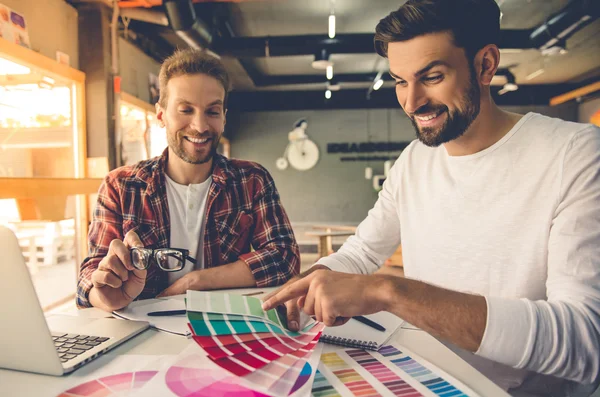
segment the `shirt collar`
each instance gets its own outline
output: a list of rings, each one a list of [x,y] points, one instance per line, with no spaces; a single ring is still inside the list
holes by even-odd
[[[137,177],[147,182],[148,186],[147,190],[147,194],[151,194],[164,188],[166,182],[165,175],[169,153],[168,146],[160,156],[153,159],[150,164],[150,167],[145,167],[141,168],[137,175]],[[213,158],[213,167],[212,178],[214,183],[221,185],[226,186],[227,180],[234,177],[234,172],[228,159],[220,154],[217,153]]]

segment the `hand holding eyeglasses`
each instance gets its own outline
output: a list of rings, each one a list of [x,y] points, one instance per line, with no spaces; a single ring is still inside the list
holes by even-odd
[[[100,262],[97,269],[92,274],[91,279],[98,298],[105,305],[113,310],[123,308],[133,301],[142,291],[145,285],[147,270],[143,267],[137,267],[133,265],[131,250],[133,248],[143,248],[143,244],[137,234],[133,231],[129,231],[126,235],[123,241],[116,239],[112,241],[109,247],[108,253]]]

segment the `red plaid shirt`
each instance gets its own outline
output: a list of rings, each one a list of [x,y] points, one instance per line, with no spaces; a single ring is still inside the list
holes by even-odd
[[[299,272],[299,250],[287,214],[282,206],[273,179],[266,169],[256,163],[240,160],[229,160],[217,154],[213,161],[214,166],[205,215],[204,254],[204,267],[209,268],[242,260],[248,265],[254,276],[258,287],[276,286],[284,283]],[[89,244],[89,256],[82,262],[78,282],[76,302],[79,308],[91,306],[88,297],[92,286],[91,275],[101,261],[107,254],[110,243],[113,239],[122,240],[128,231],[134,230],[146,247],[155,248],[170,247],[170,224],[164,171],[168,156],[168,149],[162,156],[113,170],[106,177],[99,190],[98,199],[88,236]],[[168,286],[167,273],[152,265],[148,270],[145,287],[138,299],[152,298]]]

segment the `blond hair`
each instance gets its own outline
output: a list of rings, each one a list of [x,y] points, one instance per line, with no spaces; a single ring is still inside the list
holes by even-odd
[[[167,91],[167,84],[172,78],[184,75],[204,74],[214,78],[223,86],[225,92],[224,103],[224,107],[226,107],[228,93],[230,88],[230,83],[229,76],[222,62],[218,59],[206,51],[190,48],[185,49],[178,49],[172,55],[165,59],[161,67],[159,75],[159,83],[160,91],[159,104],[162,108],[166,108],[168,92]]]

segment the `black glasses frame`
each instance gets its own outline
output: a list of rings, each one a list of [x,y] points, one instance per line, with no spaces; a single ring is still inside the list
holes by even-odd
[[[189,261],[195,265],[197,261],[189,255],[189,250],[177,248],[161,248],[155,249],[140,247],[133,247],[130,251],[130,255],[131,261],[134,267],[140,270],[147,270],[153,261],[161,270],[168,272],[174,272],[182,270],[185,266],[185,262]],[[161,266],[158,255],[166,253],[177,253],[181,254],[181,258],[177,258],[180,262],[180,267],[172,269]],[[136,252],[143,253],[139,256],[146,259],[143,267],[136,265],[136,261],[134,259],[134,253]]]

